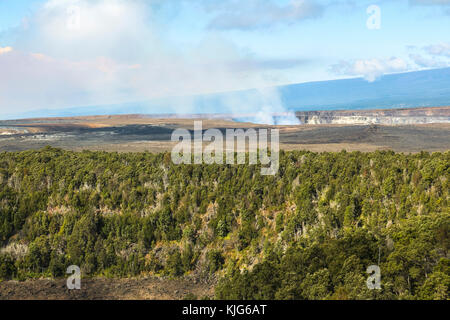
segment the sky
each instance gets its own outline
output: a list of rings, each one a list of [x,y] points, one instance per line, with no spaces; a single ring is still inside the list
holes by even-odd
[[[200,0],[0,0],[0,118],[36,110],[123,103],[163,97],[174,97],[257,88],[262,89],[287,84],[357,77],[373,82],[386,74],[450,66],[450,0]]]

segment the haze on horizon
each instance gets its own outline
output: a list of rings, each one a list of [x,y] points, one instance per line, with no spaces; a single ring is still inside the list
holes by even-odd
[[[245,1],[165,0],[1,0],[0,5],[0,118],[19,116],[25,113],[43,109],[57,110],[69,107],[107,105],[167,97],[180,97],[257,88],[264,98],[264,104],[247,101],[226,101],[225,105],[228,110],[216,110],[221,113],[286,111],[276,89],[267,88],[286,84],[357,77],[373,82],[386,74],[450,67],[450,0],[398,0],[358,1],[336,0],[251,0]],[[188,113],[193,109],[189,101],[184,101],[182,110],[157,110],[161,113]],[[377,12],[369,9],[380,8],[379,27],[368,27]]]

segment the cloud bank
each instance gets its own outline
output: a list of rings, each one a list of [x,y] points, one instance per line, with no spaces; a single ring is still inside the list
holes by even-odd
[[[314,1],[308,0],[292,0],[288,5],[278,5],[275,1],[267,0],[258,0],[238,1],[235,0],[231,1],[224,1],[223,5],[211,7],[206,4],[209,9],[217,14],[208,27],[215,29],[249,29],[262,28],[279,24],[290,24],[299,21],[318,17],[323,13],[324,7]]]
[[[331,71],[338,75],[355,76],[360,76],[370,82],[374,81],[381,76],[388,73],[392,73],[401,72],[409,70],[408,63],[404,60],[400,58],[393,57],[388,59],[371,59],[365,60],[343,61],[337,64],[331,66]]]
[[[265,72],[303,64],[303,59],[255,59],[250,52],[243,50],[227,39],[217,34],[206,34],[197,45],[189,49],[179,48],[168,40],[164,24],[158,16],[168,3],[157,0],[152,1],[136,0],[49,0],[34,14],[25,19],[22,26],[15,32],[16,44],[0,49],[0,113],[5,114],[20,111],[25,112],[30,110],[118,103],[172,96],[181,97],[190,95],[266,87],[273,84]],[[280,21],[284,19],[303,19],[311,9],[308,2],[299,1],[292,4],[295,10],[290,14],[285,7],[277,7],[278,11],[266,19]],[[193,106],[187,98],[181,110],[157,110],[161,112],[192,112]],[[263,5],[265,9],[273,8],[261,1],[249,1],[247,9],[257,5]],[[251,104],[244,107],[245,111],[258,111],[262,106]],[[227,1],[230,6],[238,5],[233,1]],[[275,106],[276,111],[285,111],[279,106]],[[216,14],[229,10],[224,7]],[[235,105],[229,105],[230,111],[235,109]]]
[[[276,90],[268,94],[265,88],[288,83],[292,79],[303,78],[296,76],[303,70],[318,74],[317,78],[324,80],[335,75],[364,78],[369,81],[374,81],[383,74],[449,66],[449,44],[445,42],[426,46],[402,55],[389,53],[384,57],[367,57],[335,63],[327,70],[327,66],[334,62],[339,52],[321,55],[326,49],[313,51],[309,45],[327,46],[327,39],[310,39],[321,35],[322,25],[316,25],[319,31],[315,34],[310,24],[296,28],[296,34],[305,37],[304,49],[301,36],[291,40],[285,35],[290,26],[320,17],[327,9],[341,16],[343,12],[359,10],[366,5],[354,1],[322,0],[221,0],[48,0],[35,12],[24,18],[21,26],[11,31],[13,41],[0,44],[0,115],[43,109],[116,104],[168,97],[175,99],[177,108],[147,111],[188,113],[196,111],[193,95],[259,88],[258,98],[224,101],[225,109],[217,112],[285,112]],[[274,34],[280,34],[280,44],[287,47],[288,57],[283,57],[279,50],[271,50],[270,43],[265,43],[265,32],[270,32],[275,45]],[[448,8],[449,1],[411,1],[410,6],[431,6]],[[249,46],[259,50],[259,56],[246,46],[245,40],[254,35]],[[288,41],[298,41],[297,46],[290,46]],[[326,62],[319,66],[319,58]]]
[[[407,48],[411,52],[408,56],[409,59],[405,59],[396,57],[392,57],[387,59],[361,59],[349,61],[342,61],[330,67],[330,71],[337,75],[357,77],[362,77],[371,83],[385,74],[420,70],[434,68],[444,68],[450,66],[450,43],[443,42],[443,43],[434,44],[418,48],[414,46]]]

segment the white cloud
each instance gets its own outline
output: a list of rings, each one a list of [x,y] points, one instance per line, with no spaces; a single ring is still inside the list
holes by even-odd
[[[60,56],[77,59],[95,56],[109,56],[115,59],[125,60],[130,59],[136,59],[147,56],[152,53],[158,53],[162,48],[158,46],[157,29],[152,23],[152,12],[146,2],[141,0],[128,1],[124,0],[49,0],[32,16],[26,19],[22,30],[17,34],[18,44],[23,51],[40,51],[52,56]]]
[[[210,28],[215,29],[251,29],[272,26],[277,24],[286,23],[290,24],[297,21],[319,17],[322,13],[323,7],[316,2],[311,0],[292,0],[288,5],[280,5],[271,0],[256,0],[240,1],[233,0],[229,1],[224,1],[222,5],[214,3],[206,6],[213,12],[216,12],[217,14],[210,24]]]
[[[331,66],[331,71],[338,75],[355,76],[360,76],[366,79],[367,81],[372,82],[381,76],[385,74],[407,71],[409,69],[408,64],[406,61],[400,58],[393,57],[389,59],[371,59],[365,60],[343,61],[335,65]]]
[[[429,54],[435,56],[439,56],[450,57],[450,43],[441,43],[439,44],[431,45],[424,48],[425,51]]]
[[[0,47],[0,55],[7,53],[12,51],[14,49],[11,47]]]
[[[410,46],[406,49],[411,52],[408,57],[420,68],[442,68],[450,66],[450,43],[440,43],[421,47]]]
[[[8,113],[28,110],[36,108],[55,108],[60,106],[94,104],[102,97],[111,103],[116,100],[123,101],[125,97],[121,93],[128,88],[119,83],[117,75],[126,75],[127,71],[132,70],[133,66],[119,64],[105,57],[99,57],[93,60],[75,61],[54,58],[40,53],[26,53],[15,50],[9,54],[0,56],[0,106],[1,113]]]
[[[0,56],[0,114],[33,110],[137,101],[160,97],[177,96],[265,87],[276,84],[266,78],[266,70],[286,67],[282,60],[256,60],[226,39],[217,35],[205,37],[197,47],[188,50],[172,45],[164,36],[163,27],[152,18],[154,14],[148,1],[138,0],[131,1],[125,0],[50,0],[25,22],[20,32],[15,35],[16,41],[14,51]],[[79,7],[79,25],[76,29],[67,22],[75,10],[67,10],[75,5]],[[189,112],[191,106],[187,100],[185,110],[158,110],[162,112]],[[255,111],[256,103],[240,107],[247,112]],[[234,109],[234,104],[229,108]]]
[[[410,54],[410,59],[414,61],[414,63],[423,68],[442,68],[446,67],[450,64],[449,63],[440,59],[438,59],[435,57],[426,57],[420,54]]]

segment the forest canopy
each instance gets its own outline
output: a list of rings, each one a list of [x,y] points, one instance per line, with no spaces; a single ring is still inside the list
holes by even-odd
[[[217,281],[216,297],[220,299],[449,299],[450,275],[449,246],[450,211],[449,200],[450,152],[436,153],[401,154],[388,151],[340,153],[280,152],[280,169],[275,176],[262,176],[258,165],[174,165],[168,153],[155,154],[145,153],[71,152],[48,147],[38,151],[0,153],[0,278],[21,280],[43,277],[64,277],[68,265],[80,265],[84,277],[126,277],[146,275],[170,277],[194,277]],[[381,268],[381,290],[369,290],[366,285],[366,267],[376,264]]]

